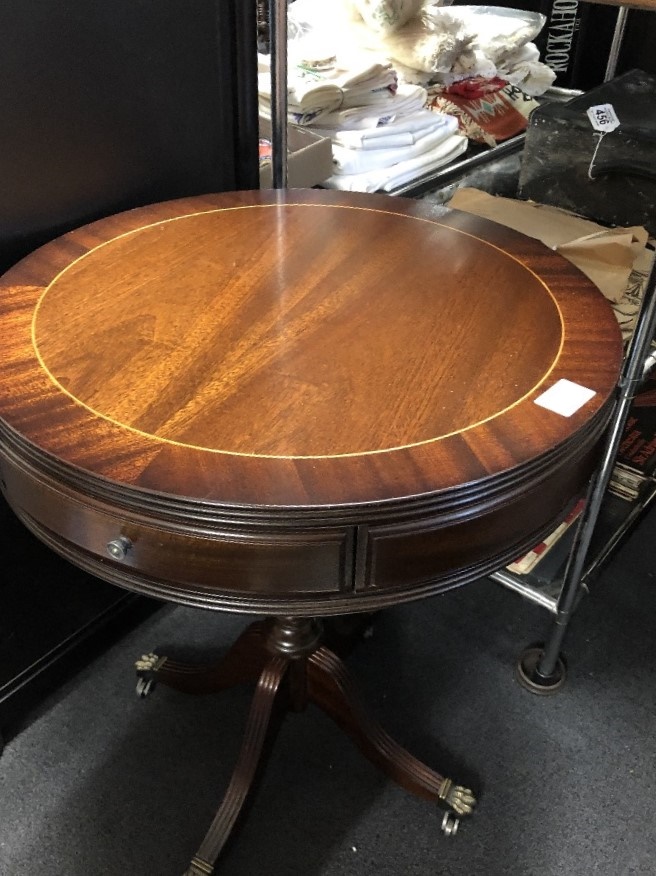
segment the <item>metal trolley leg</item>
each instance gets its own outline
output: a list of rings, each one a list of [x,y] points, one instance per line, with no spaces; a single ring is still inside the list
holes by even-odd
[[[561,653],[561,648],[579,593],[589,547],[616,458],[631,404],[645,375],[650,345],[656,331],[656,259],[648,279],[634,334],[631,340],[618,385],[612,417],[608,428],[602,462],[591,480],[586,504],[574,537],[557,606],[556,620],[549,639],[543,648],[533,647],[526,650],[519,660],[516,676],[518,681],[531,692],[543,694],[555,693],[564,683],[566,668]]]
[[[269,0],[269,18],[271,45],[271,116],[272,138],[272,176],[274,189],[286,189],[288,181],[288,159],[287,154],[288,132],[288,101],[287,84],[288,76],[287,53],[288,28],[287,15],[287,0]]]

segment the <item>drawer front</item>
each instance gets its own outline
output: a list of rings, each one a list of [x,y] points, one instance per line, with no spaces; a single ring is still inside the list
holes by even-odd
[[[249,525],[242,529],[208,525],[202,528],[163,524],[112,507],[37,480],[23,471],[3,465],[4,490],[8,502],[38,536],[43,528],[49,534],[47,539],[56,550],[60,540],[66,556],[76,562],[75,547],[95,558],[98,564],[95,573],[143,593],[145,588],[139,582],[146,578],[159,582],[161,594],[174,598],[188,590],[203,594],[221,608],[221,594],[242,597],[247,604],[249,597],[292,598],[323,594],[327,595],[352,592],[353,534],[349,527],[316,530],[268,531]]]
[[[356,592],[372,589],[385,590],[421,589],[440,582],[463,583],[499,569],[532,547],[554,526],[569,499],[582,491],[592,472],[595,456],[590,453],[574,468],[557,471],[544,483],[496,505],[493,509],[477,511],[473,508],[459,520],[452,517],[428,519],[414,525],[371,527],[360,543],[359,573],[356,581]]]

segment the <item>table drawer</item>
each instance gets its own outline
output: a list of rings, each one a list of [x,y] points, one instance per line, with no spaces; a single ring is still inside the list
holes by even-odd
[[[220,604],[220,594],[289,597],[346,592],[352,590],[352,567],[353,533],[350,527],[314,530],[265,530],[248,523],[242,528],[214,524],[154,523],[135,511],[127,512],[40,481],[7,465],[3,469],[6,499],[27,525],[47,530],[52,547],[60,540],[68,558],[75,547],[94,557],[105,567],[117,567],[113,576],[121,584],[141,592],[152,592],[140,583],[145,579],[157,581],[162,595],[175,598],[178,591],[205,592]]]

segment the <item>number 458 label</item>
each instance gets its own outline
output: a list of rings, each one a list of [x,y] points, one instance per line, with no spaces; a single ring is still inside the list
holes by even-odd
[[[621,124],[611,103],[593,106],[587,109],[587,113],[593,128],[597,131],[605,133],[613,131]]]

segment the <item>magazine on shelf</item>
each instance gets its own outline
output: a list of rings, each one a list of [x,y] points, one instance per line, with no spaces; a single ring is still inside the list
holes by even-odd
[[[617,462],[612,472],[608,490],[615,495],[628,500],[633,501],[639,498],[643,490],[644,485],[649,479],[649,477],[638,472],[631,468]]]
[[[656,378],[651,374],[633,400],[625,426],[609,485],[609,491],[615,495],[630,501],[635,501],[641,496],[647,483],[651,481],[656,472]]]
[[[579,517],[583,509],[585,502],[581,497],[574,504],[564,518],[553,531],[538,544],[525,554],[507,566],[508,571],[518,574],[526,574],[535,568],[565,534]]]

